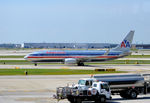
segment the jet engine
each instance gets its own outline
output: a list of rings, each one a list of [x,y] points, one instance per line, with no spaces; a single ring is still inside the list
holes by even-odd
[[[77,62],[78,61],[74,58],[66,58],[64,61],[65,64],[76,64]]]

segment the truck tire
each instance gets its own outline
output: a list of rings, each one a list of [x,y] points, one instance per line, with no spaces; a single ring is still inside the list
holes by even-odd
[[[77,98],[76,101],[76,103],[82,103],[82,100],[79,98]]]
[[[70,96],[67,98],[70,103],[76,103],[76,98],[75,98],[71,96]]]
[[[67,100],[71,103],[82,103],[82,99],[78,97],[74,97],[76,98],[69,99]]]
[[[122,98],[127,99],[128,97],[128,96],[125,92],[121,92],[120,95]]]
[[[74,99],[69,99],[67,100],[71,103],[75,103]]]
[[[137,97],[137,92],[135,90],[131,90],[133,91],[130,91],[130,97],[129,95],[130,99],[136,99]]]
[[[105,96],[101,96],[100,98],[100,102],[103,103],[107,102],[106,101],[106,97]]]
[[[97,103],[105,103],[106,101],[106,97],[105,96],[101,96],[94,102]]]

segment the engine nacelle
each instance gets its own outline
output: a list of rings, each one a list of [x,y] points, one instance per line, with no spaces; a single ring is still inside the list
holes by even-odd
[[[77,62],[78,61],[74,58],[66,58],[64,61],[65,64],[76,64]]]

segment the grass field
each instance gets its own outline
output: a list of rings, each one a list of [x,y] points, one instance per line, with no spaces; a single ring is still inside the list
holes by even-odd
[[[11,56],[0,56],[0,58],[24,58],[24,56],[22,55],[17,56],[13,55],[9,55]]]
[[[129,55],[131,56],[127,56],[124,58],[150,58],[150,55]]]
[[[75,75],[79,74],[77,75],[82,74],[98,74],[113,73],[124,73],[126,72],[118,71],[101,71],[87,70],[80,70],[66,69],[0,69],[0,75],[25,75],[25,71],[29,72],[28,73],[28,75]]]

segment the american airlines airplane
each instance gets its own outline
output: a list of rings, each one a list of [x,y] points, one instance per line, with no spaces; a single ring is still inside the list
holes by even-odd
[[[84,66],[84,62],[97,62],[111,60],[124,57],[125,56],[130,55],[131,53],[130,49],[134,34],[134,31],[130,31],[128,34],[121,43],[114,48],[113,48],[109,50],[46,50],[34,52],[27,55],[24,58],[29,61],[34,62],[36,65],[39,62],[61,62],[67,64],[77,64],[79,66]]]

